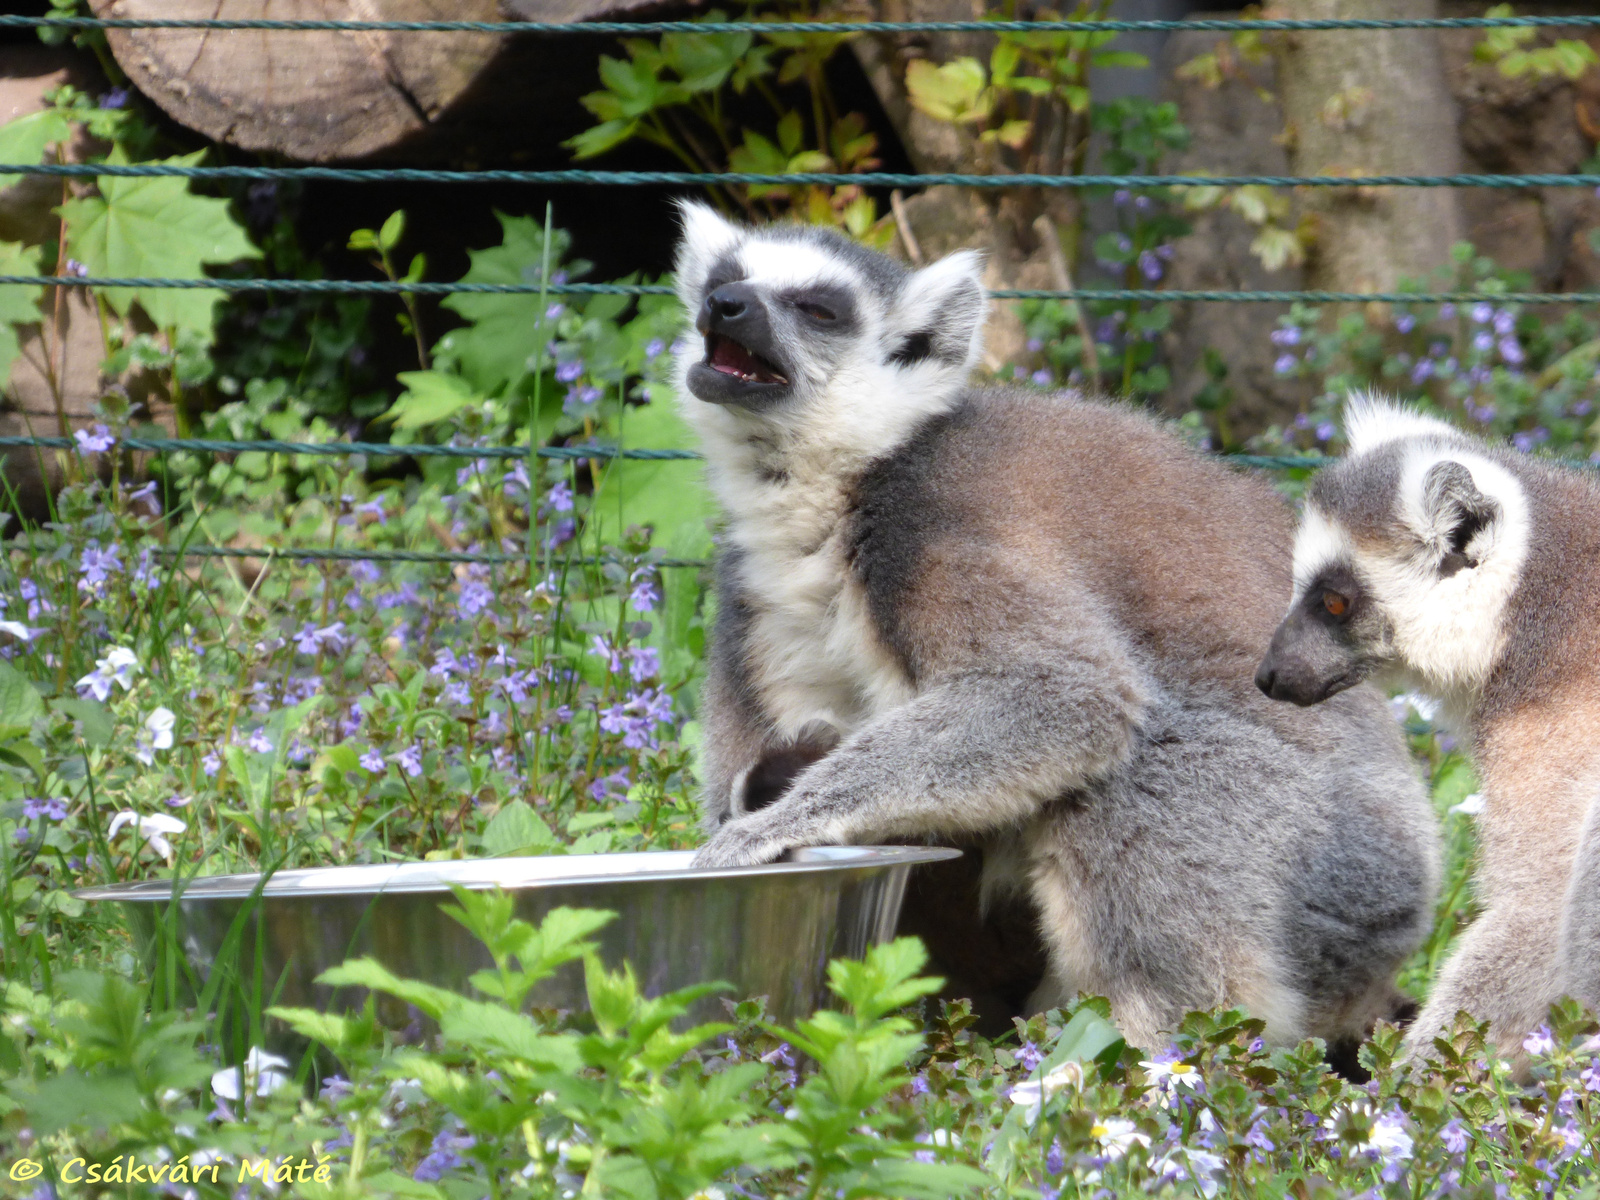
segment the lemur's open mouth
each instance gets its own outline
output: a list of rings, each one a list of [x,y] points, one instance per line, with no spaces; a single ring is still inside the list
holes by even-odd
[[[789,381],[774,365],[727,336],[713,333],[706,336],[706,365],[717,372],[747,382],[787,385]]]

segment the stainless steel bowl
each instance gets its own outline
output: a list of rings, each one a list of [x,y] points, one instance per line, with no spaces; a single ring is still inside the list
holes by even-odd
[[[466,992],[469,975],[493,964],[484,948],[441,909],[453,884],[473,889],[503,888],[515,897],[517,916],[535,923],[557,906],[608,909],[619,916],[596,936],[607,964],[631,963],[644,991],[651,996],[711,979],[730,982],[734,999],[765,995],[770,1016],[787,1022],[826,1004],[826,965],[831,957],[856,957],[893,936],[911,867],[959,857],[955,849],[900,847],[839,847],[798,850],[774,865],[722,870],[692,869],[692,852],[552,856],[292,870],[274,874],[201,877],[190,881],[174,902],[171,881],[154,881],[79,890],[80,899],[120,902],[148,963],[175,939],[201,986],[221,964],[230,986],[277,1004],[328,1009],[360,1006],[363,993],[315,983],[318,973],[349,958],[372,955],[398,975]],[[534,990],[530,1004],[578,1010],[587,1006],[581,968],[572,963]],[[380,1018],[399,1029],[415,1022],[416,1014],[380,999]],[[689,1017],[698,1021],[721,1019],[726,1011],[715,996],[701,1000]]]

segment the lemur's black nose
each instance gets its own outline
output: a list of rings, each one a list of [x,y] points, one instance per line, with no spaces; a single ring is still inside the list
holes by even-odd
[[[721,286],[709,294],[704,301],[697,325],[703,333],[710,331],[713,325],[734,322],[747,315],[755,299],[754,289],[748,283],[736,282]]]

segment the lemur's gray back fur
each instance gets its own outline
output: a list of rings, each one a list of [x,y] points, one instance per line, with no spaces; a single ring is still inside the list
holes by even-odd
[[[706,342],[679,363],[683,405],[704,439],[710,481],[727,515],[718,568],[718,618],[705,697],[704,813],[712,835],[700,861],[725,865],[765,861],[796,845],[926,837],[962,840],[982,854],[990,897],[1021,896],[1045,961],[1030,997],[1007,981],[1016,1008],[1062,1004],[1080,990],[1107,995],[1129,1039],[1148,1048],[1190,1008],[1242,1003],[1266,1019],[1273,1038],[1357,1034],[1391,1006],[1393,973],[1427,930],[1438,868],[1432,814],[1381,699],[1362,688],[1305,713],[1266,701],[1250,677],[1290,591],[1290,515],[1271,489],[1190,452],[1160,426],[1125,409],[1052,394],[968,387],[983,311],[975,259],[955,258],[913,274],[818,232],[742,230],[698,209],[688,211],[678,287]],[[809,290],[813,275],[849,292],[851,334],[807,339],[808,321],[838,328],[830,292]],[[946,964],[984,957],[917,912]],[[988,937],[975,894],[939,910],[968,909],[960,938]]]
[[[1486,802],[1478,821],[1481,851],[1475,889],[1483,910],[1446,964],[1409,1039],[1418,1056],[1462,1008],[1490,1024],[1500,1055],[1525,1065],[1522,1040],[1564,991],[1600,1008],[1600,667],[1600,489],[1593,476],[1494,445],[1410,410],[1358,397],[1346,413],[1352,451],[1312,481],[1296,549],[1296,592],[1262,666],[1261,684],[1285,699],[1309,703],[1349,680],[1380,674],[1434,695],[1474,756]]]

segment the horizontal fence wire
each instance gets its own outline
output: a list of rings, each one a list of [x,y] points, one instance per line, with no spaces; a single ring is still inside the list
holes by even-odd
[[[72,163],[0,163],[0,175],[35,175],[69,177],[174,177],[201,180],[372,182],[618,186],[818,185],[911,188],[947,185],[978,188],[1027,187],[1070,189],[1121,189],[1267,186],[1279,188],[1316,187],[1353,188],[1376,186],[1490,188],[1563,187],[1600,187],[1600,173],[1566,173],[1410,175],[1063,175],[1030,173],[990,174],[860,172],[796,172],[774,173],[732,172],[554,170],[455,170],[412,168],[201,166],[170,163],[118,164]]]
[[[746,33],[751,32],[834,34],[921,32],[982,33],[1136,32],[1191,30],[1237,32],[1503,28],[1512,27],[1600,27],[1600,15],[1451,18],[1370,18],[1018,21],[751,21],[729,22],[663,21],[579,21],[569,22],[436,20],[432,21],[230,18],[112,18],[52,16],[0,16],[0,27],[73,30],[130,29],[248,30],[322,32],[433,32],[560,34]]]
[[[235,292],[413,294],[434,295],[463,293],[581,295],[674,295],[670,285],[555,283],[512,283],[257,279],[74,276],[70,275],[0,275],[0,285],[201,290],[208,289]],[[987,290],[991,299],[1114,301],[1201,301],[1341,303],[1348,302],[1419,303],[1461,303],[1482,302],[1527,304],[1600,303],[1600,292],[1504,292],[1482,291],[1421,292],[1358,292],[1307,290],[1057,289],[1000,289]]]

